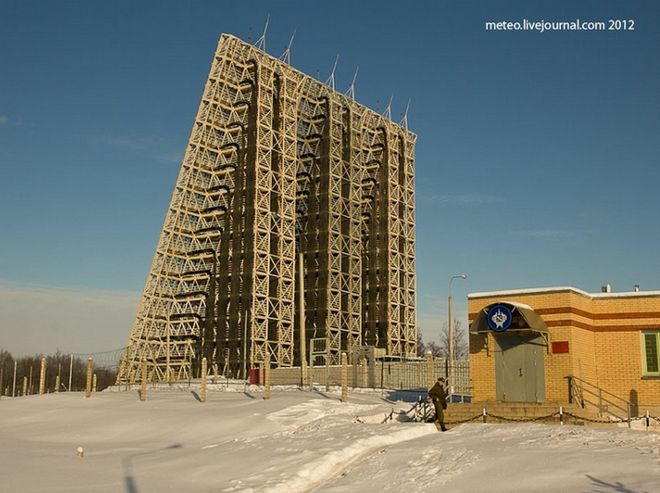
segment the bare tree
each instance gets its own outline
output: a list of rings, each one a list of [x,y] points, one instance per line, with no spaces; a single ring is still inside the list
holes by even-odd
[[[421,332],[418,329],[417,346],[417,357],[424,357],[429,352],[436,357],[440,357],[444,356],[442,347],[434,341],[430,341],[427,343],[424,342]]]
[[[468,334],[461,320],[454,319],[454,328],[452,336],[454,352],[454,358],[457,360],[464,360],[468,358],[469,352]],[[442,357],[447,357],[448,353],[448,343],[449,337],[448,324],[445,323],[440,332],[440,348]]]
[[[12,376],[14,364],[14,359],[8,351],[1,349],[0,352],[0,373],[2,376],[0,383],[0,395],[6,395],[11,393]]]
[[[443,348],[438,344],[434,341],[430,341],[427,346],[427,352],[431,352],[431,354],[435,357],[444,357],[446,352],[443,352]]]
[[[427,348],[426,344],[424,343],[422,334],[420,330],[418,328],[417,333],[417,355],[418,357],[422,357],[426,354]]]
[[[23,378],[25,377],[28,383],[27,394],[33,394],[38,392],[39,386],[41,359],[45,356],[47,361],[45,386],[47,392],[51,392],[55,389],[56,377],[60,374],[60,390],[84,390],[86,385],[86,362],[84,358],[76,357],[71,360],[70,356],[58,351],[52,355],[45,355],[41,354],[14,358],[10,352],[0,348],[0,363],[2,378],[0,384],[3,388],[3,394],[11,394],[13,383],[13,369],[14,359],[17,363],[16,388],[16,394],[21,396]],[[95,370],[97,377],[97,387],[99,391],[115,383],[117,371],[116,366],[98,366]],[[71,371],[72,381],[72,389],[67,389],[65,383],[68,379],[69,370]]]

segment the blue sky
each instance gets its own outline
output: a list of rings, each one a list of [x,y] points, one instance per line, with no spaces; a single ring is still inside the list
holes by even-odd
[[[660,6],[654,1],[480,1],[355,2],[305,1],[267,2],[0,1],[0,346],[20,352],[109,349],[124,344],[146,276],[219,34],[226,31],[254,43],[270,13],[266,50],[279,57],[296,29],[291,64],[325,81],[338,54],[336,87],[345,91],[359,66],[355,95],[362,104],[382,112],[393,94],[392,117],[398,121],[410,99],[409,128],[417,134],[417,226],[419,322],[426,339],[435,339],[446,316],[447,283],[451,274],[468,273],[469,279],[452,284],[457,316],[465,318],[467,292],[568,284],[592,292],[608,281],[615,290],[660,289],[660,201],[658,197],[660,141]],[[485,21],[571,21],[635,20],[635,31],[525,32],[485,31]],[[94,310],[80,301],[94,295],[100,304]],[[43,304],[48,291],[51,305]]]

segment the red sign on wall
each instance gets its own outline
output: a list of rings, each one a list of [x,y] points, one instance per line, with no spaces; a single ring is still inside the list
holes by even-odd
[[[568,353],[569,351],[569,345],[568,341],[554,341],[556,342],[552,342],[552,353],[555,354]]]

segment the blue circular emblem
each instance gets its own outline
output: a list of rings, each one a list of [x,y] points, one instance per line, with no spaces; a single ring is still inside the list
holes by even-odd
[[[490,329],[496,332],[504,332],[511,326],[512,320],[512,312],[506,305],[500,304],[496,304],[489,308],[487,315],[487,322]]]

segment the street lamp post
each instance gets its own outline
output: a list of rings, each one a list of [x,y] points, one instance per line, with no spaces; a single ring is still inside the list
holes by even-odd
[[[464,274],[450,276],[449,284],[448,305],[448,339],[447,343],[448,355],[448,368],[450,372],[454,361],[453,327],[452,314],[452,302],[451,291],[452,281],[455,279],[466,279],[468,275]]]

